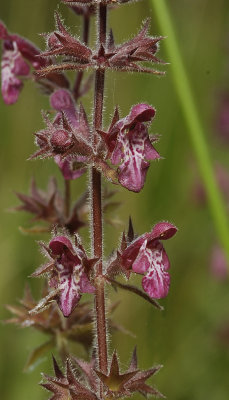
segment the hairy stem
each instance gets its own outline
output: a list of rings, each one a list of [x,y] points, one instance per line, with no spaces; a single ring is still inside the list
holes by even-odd
[[[78,71],[73,90],[73,94],[76,101],[79,98],[80,94],[80,89],[84,71]],[[89,35],[90,21],[90,17],[87,15],[84,16],[83,25],[83,33],[82,38],[83,42],[87,45],[88,43]]]
[[[193,149],[199,166],[200,173],[201,173],[207,196],[208,205],[220,240],[227,256],[228,261],[229,259],[229,230],[227,214],[214,174],[210,155],[201,121],[196,107],[190,83],[188,77],[178,46],[174,28],[165,0],[151,0],[151,2],[154,7],[159,24],[163,34],[168,37],[165,42],[170,59],[172,60],[171,65],[172,75],[177,93],[180,101],[181,110],[182,110],[187,124]]]
[[[65,189],[65,217],[68,218],[70,213],[70,209],[71,195],[71,185],[70,180],[64,179]]]
[[[103,253],[102,228],[102,207],[101,184],[101,174],[94,168],[92,168],[91,175],[91,197],[92,203],[91,207],[92,211],[92,237],[94,257],[100,258],[97,266],[95,284],[96,291],[95,296],[96,330],[97,330],[98,357],[99,367],[103,373],[107,373],[107,347],[106,326],[105,303],[105,297],[103,273],[103,268],[102,257]],[[103,100],[104,94],[104,82],[105,74],[104,70],[98,69],[95,75],[94,111],[94,128],[93,145],[96,146],[96,137],[95,133],[97,129],[102,129]],[[103,44],[105,44],[106,38],[106,21],[107,11],[106,6],[100,4],[98,7],[98,49]],[[101,387],[100,393],[101,397],[103,392]]]

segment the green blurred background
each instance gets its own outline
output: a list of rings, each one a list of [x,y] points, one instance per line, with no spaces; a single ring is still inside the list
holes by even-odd
[[[217,282],[210,274],[209,261],[212,245],[217,240],[212,219],[207,207],[197,206],[192,189],[198,174],[195,157],[189,140],[188,129],[183,118],[168,64],[166,77],[160,78],[139,75],[115,73],[108,73],[105,104],[108,118],[117,102],[124,116],[129,110],[131,105],[141,101],[153,104],[158,112],[150,132],[162,134],[157,148],[165,159],[151,166],[145,186],[139,195],[120,189],[115,198],[122,201],[118,217],[127,224],[128,216],[132,215],[136,230],[140,233],[150,230],[153,224],[161,220],[168,220],[180,227],[177,236],[165,245],[171,261],[172,284],[169,296],[161,302],[165,307],[165,312],[159,312],[132,295],[121,292],[111,294],[113,299],[122,299],[122,305],[115,313],[115,319],[136,335],[136,338],[117,333],[110,339],[112,347],[116,346],[120,354],[122,366],[125,368],[135,343],[138,347],[140,367],[146,368],[159,363],[165,366],[154,379],[159,390],[172,400],[227,400],[229,395],[229,348],[218,339],[217,332],[224,322],[229,321],[229,282]],[[17,226],[30,227],[30,217],[23,213],[7,213],[8,208],[18,204],[14,191],[27,193],[30,179],[33,175],[41,187],[46,188],[48,174],[55,174],[62,186],[61,175],[51,161],[25,161],[35,148],[32,133],[42,128],[40,109],[48,109],[48,101],[32,83],[27,83],[17,104],[7,107],[0,98],[1,144],[0,172],[1,182],[1,206],[0,248],[1,260],[0,296],[0,318],[4,320],[10,316],[3,304],[13,303],[22,296],[25,280],[29,280],[36,294],[41,282],[26,278],[42,261],[36,242],[40,237],[21,235]],[[228,0],[174,0],[168,3],[176,30],[180,48],[190,79],[200,117],[202,121],[212,161],[220,160],[225,167],[229,169],[228,148],[220,144],[214,132],[214,122],[220,90],[229,89],[229,5]],[[51,373],[50,357],[45,358],[30,374],[22,372],[28,353],[45,339],[42,335],[32,330],[1,325],[0,338],[0,376],[1,400],[45,399],[50,396],[38,386],[41,371]],[[55,0],[37,0],[31,4],[29,0],[9,0],[0,4],[0,17],[7,25],[10,31],[19,33],[43,47],[43,39],[36,33],[52,31],[54,24],[53,13],[59,2]],[[151,4],[145,0],[112,10],[108,19],[118,43],[139,30],[142,21],[148,14],[152,16],[151,34],[160,34]],[[72,32],[80,33],[80,19],[64,6],[59,6],[67,25],[72,26]],[[106,226],[106,254],[116,246],[121,232]],[[74,185],[74,195],[82,192],[87,179],[82,176]],[[91,93],[84,103],[89,113],[92,104]],[[160,56],[172,64],[173,60],[168,60],[162,42]],[[84,357],[83,350],[79,348],[79,356]],[[88,241],[88,235],[84,231],[84,239]]]

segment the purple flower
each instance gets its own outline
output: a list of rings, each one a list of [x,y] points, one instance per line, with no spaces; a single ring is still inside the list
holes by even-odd
[[[50,241],[49,246],[53,258],[55,259],[53,272],[50,281],[50,286],[59,289],[58,304],[65,317],[68,317],[72,312],[79,301],[82,293],[94,293],[94,288],[91,284],[85,272],[84,264],[87,260],[86,254],[82,246],[73,245],[71,241],[66,236],[56,236]]]
[[[169,259],[160,240],[166,240],[174,236],[178,229],[173,225],[164,221],[155,225],[151,232],[144,234],[132,242],[123,252],[121,258],[123,267],[128,270],[131,270],[136,273],[145,275],[142,281],[142,285],[145,292],[147,292],[150,297],[159,299],[167,296],[170,284],[170,274],[167,272],[170,267]]]
[[[2,22],[0,22],[0,37],[3,41],[3,52],[1,65],[2,69],[1,73],[2,87],[2,91],[3,99],[6,104],[12,104],[16,102],[23,86],[23,81],[22,83],[21,77],[28,77],[30,73],[30,63],[34,69],[40,69],[41,67],[46,65],[46,61],[42,60],[39,56],[40,52],[33,44],[21,37],[17,35],[8,33],[6,28]]]
[[[121,185],[134,192],[139,192],[144,186],[147,171],[150,165],[148,160],[160,159],[160,154],[156,151],[151,142],[155,141],[155,137],[149,137],[148,131],[146,123],[151,121],[155,114],[155,109],[147,104],[139,104],[134,106],[133,106],[130,112],[125,118],[121,119],[115,123],[108,133],[106,139],[110,154],[111,163],[115,165],[119,164],[119,176],[118,178]]]

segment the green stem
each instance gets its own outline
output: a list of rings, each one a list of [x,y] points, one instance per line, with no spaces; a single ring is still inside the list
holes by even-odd
[[[165,44],[171,64],[172,76],[177,93],[180,102],[180,106],[187,124],[193,148],[206,191],[208,204],[219,238],[224,249],[229,262],[229,230],[227,212],[215,178],[210,155],[206,141],[204,131],[198,114],[189,80],[185,68],[178,46],[174,29],[167,5],[165,0],[151,0],[160,27],[161,33],[167,37]]]

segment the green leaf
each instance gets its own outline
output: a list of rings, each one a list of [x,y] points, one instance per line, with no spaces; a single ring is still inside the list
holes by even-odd
[[[54,341],[53,339],[49,341],[44,343],[38,347],[33,350],[30,354],[26,363],[24,367],[24,372],[27,372],[32,371],[41,360],[42,356],[54,346]]]

